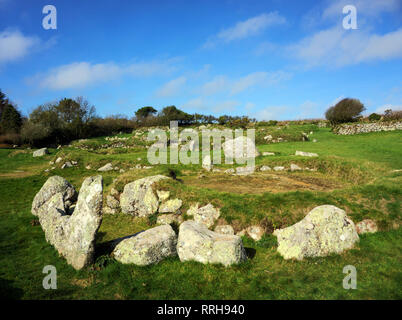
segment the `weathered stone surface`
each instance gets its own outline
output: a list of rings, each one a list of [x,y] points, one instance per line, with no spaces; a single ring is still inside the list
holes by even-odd
[[[73,186],[69,182],[63,178],[59,176],[53,176],[48,179],[34,198],[31,211],[33,215],[37,216],[39,208],[45,203],[51,199],[55,194],[60,193],[62,194],[63,200],[64,202],[68,201],[73,202],[77,199],[77,193]]]
[[[58,157],[55,161],[56,164],[61,162],[63,159],[60,157]]]
[[[114,188],[111,188],[110,193],[111,195],[115,197],[119,196],[119,192]]]
[[[220,210],[216,208],[211,204],[209,204],[203,207],[199,208],[199,204],[198,203],[192,206],[191,206],[187,212],[187,215],[192,216],[196,222],[201,223],[207,226],[207,228],[211,227],[219,217],[220,215]]]
[[[39,149],[34,152],[33,153],[33,157],[39,157],[43,156],[47,154],[49,154],[49,152],[47,148],[42,148],[40,149]]]
[[[113,170],[113,167],[111,163],[107,163],[107,164],[98,169],[98,171],[102,172],[111,171]]]
[[[108,208],[109,206],[112,209],[118,209],[120,207],[120,203],[119,202],[116,198],[111,195],[107,195],[106,200]]]
[[[271,152],[263,152],[262,155],[265,156],[272,156],[276,154],[272,152]]]
[[[231,168],[226,170],[223,172],[227,174],[231,174],[235,173],[235,169],[233,168]]]
[[[159,201],[161,201],[162,202],[167,200],[170,196],[170,191],[157,190],[156,193],[157,191],[157,195],[159,199]]]
[[[401,120],[396,122],[383,122],[365,123],[343,124],[336,126],[333,130],[334,134],[345,135],[350,135],[363,133],[374,132],[385,131],[389,131],[402,130],[402,124]]]
[[[233,235],[227,235],[221,234],[208,230],[206,226],[200,223],[193,221],[185,221],[180,227],[177,248],[177,252],[181,261],[197,261],[203,263],[222,264],[226,266],[239,263],[246,260],[246,254],[240,237]]]
[[[175,213],[181,208],[182,204],[182,200],[178,199],[171,199],[161,204],[159,208],[159,213]]]
[[[65,212],[65,205],[63,193],[59,192],[53,195],[47,202],[42,204],[38,209],[38,215],[41,226],[45,233],[46,240],[55,247],[58,252],[76,269],[80,269],[92,263],[94,255],[94,251],[95,237],[102,221],[102,193],[103,189],[101,176],[90,177],[85,179],[81,187],[77,203],[71,216]]]
[[[265,231],[261,226],[255,225],[247,228],[246,231],[249,237],[256,241],[259,241],[265,233]]]
[[[290,166],[290,170],[293,172],[294,171],[298,171],[302,170],[302,168],[295,164],[291,164]]]
[[[116,260],[124,264],[134,264],[143,266],[157,263],[166,258],[177,254],[176,248],[177,242],[177,237],[171,226],[167,225],[162,225],[139,233],[120,242],[113,251],[113,255]]]
[[[346,215],[345,211],[331,205],[322,205],[311,210],[304,219],[289,227],[275,230],[273,234],[277,236],[278,244],[278,252],[286,259],[294,258],[300,260],[306,257],[315,257],[326,256],[333,253],[340,253],[347,249],[351,249],[359,239],[355,226],[352,220]]]
[[[271,171],[272,170],[269,166],[263,165],[262,167],[261,165],[260,171]]]
[[[374,221],[370,219],[366,219],[361,221],[356,224],[356,229],[358,234],[370,233],[374,233],[378,231],[378,227],[375,221]]]
[[[157,224],[170,224],[172,223],[181,224],[184,220],[182,216],[183,215],[171,213],[173,214],[163,214],[158,216],[157,219]]]
[[[282,171],[286,168],[285,167],[281,166],[276,166],[272,169],[274,169],[274,171]]]
[[[315,157],[318,157],[318,154],[314,153],[300,151],[296,151],[295,154],[297,156]]]
[[[205,170],[210,171],[212,170],[213,166],[212,161],[210,155],[206,155],[208,156],[205,156],[202,162],[202,166]]]
[[[250,138],[243,136],[238,137],[238,138],[226,141],[221,145],[224,151],[225,157],[229,159],[235,159],[233,158],[240,159],[253,158],[259,156],[259,153],[253,141]]]
[[[234,230],[232,226],[230,225],[219,225],[213,230],[217,233],[223,234],[234,235]]]
[[[131,214],[132,215],[141,217],[150,215],[156,213],[159,207],[159,200],[157,196],[152,189],[153,183],[157,182],[163,179],[169,179],[162,175],[152,176],[143,178],[130,183],[125,186],[123,191],[120,197],[120,205],[123,213]]]

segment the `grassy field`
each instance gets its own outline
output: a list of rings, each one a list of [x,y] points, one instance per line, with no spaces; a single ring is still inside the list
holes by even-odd
[[[402,132],[388,132],[364,134],[353,136],[339,136],[332,134],[328,128],[306,125],[278,130],[274,127],[258,128],[257,141],[259,151],[276,152],[275,156],[258,157],[255,164],[268,166],[297,164],[316,171],[287,172],[257,172],[251,176],[230,176],[223,173],[207,173],[198,165],[159,165],[147,170],[141,169],[128,170],[138,164],[147,165],[145,144],[128,135],[118,135],[129,138],[131,149],[106,149],[101,146],[109,142],[102,137],[58,150],[50,148],[51,154],[40,158],[32,158],[32,150],[0,149],[0,284],[1,296],[18,299],[402,299],[402,237],[401,226],[402,170]],[[62,175],[78,189],[85,177],[99,173],[95,169],[109,162],[125,170],[124,174],[114,171],[103,173],[105,196],[113,186],[121,192],[126,183],[142,177],[158,174],[166,174],[168,167],[174,169],[183,183],[172,180],[162,182],[158,187],[171,190],[171,197],[177,197],[183,200],[184,213],[192,203],[213,204],[221,209],[221,219],[239,230],[253,224],[263,224],[275,228],[288,226],[300,220],[316,205],[333,204],[345,210],[355,223],[367,218],[374,219],[381,230],[375,234],[361,235],[359,244],[353,249],[340,255],[296,261],[285,261],[276,251],[276,238],[269,234],[256,242],[246,237],[242,237],[249,257],[247,262],[228,268],[191,262],[181,263],[178,258],[167,259],[156,265],[141,267],[120,264],[104,253],[102,245],[108,241],[154,226],[154,219],[136,218],[122,214],[105,215],[97,239],[97,255],[95,265],[77,272],[63,260],[46,241],[41,227],[30,223],[35,218],[30,212],[32,200],[49,176]],[[56,265],[58,276],[58,290],[44,290],[42,268],[47,265]],[[342,271],[347,264],[357,268],[357,290],[344,290],[342,284],[345,275]],[[60,169],[60,164],[51,172],[44,172],[59,155],[64,159],[78,161],[78,167]],[[261,136],[275,132],[275,138],[282,135],[289,142],[262,144]],[[318,142],[293,141],[303,132],[314,131],[310,137]],[[319,158],[308,158],[294,156],[296,150],[319,153]],[[93,150],[76,149],[76,145],[89,145]],[[227,169],[229,165],[221,165],[217,168]],[[84,169],[91,164],[91,170]]]

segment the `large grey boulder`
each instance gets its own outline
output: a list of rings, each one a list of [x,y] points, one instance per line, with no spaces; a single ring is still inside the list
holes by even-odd
[[[101,176],[90,177],[85,179],[81,187],[76,206],[71,216],[65,211],[64,197],[62,192],[56,193],[45,203],[40,206],[37,211],[40,223],[42,228],[45,233],[46,240],[55,247],[59,254],[65,258],[69,264],[78,270],[92,263],[94,258],[94,253],[95,237],[102,221],[102,200],[103,184]]]
[[[177,237],[174,231],[170,225],[162,225],[139,233],[120,242],[113,251],[113,255],[116,260],[124,264],[134,264],[142,266],[157,263],[166,258],[177,254],[176,248],[177,242]]]
[[[244,136],[240,136],[240,137],[226,141],[221,145],[224,151],[225,157],[229,159],[242,159],[253,158],[259,156],[259,153],[255,145],[254,141],[249,138]]]
[[[31,211],[33,215],[38,216],[38,211],[41,206],[52,198],[56,194],[61,193],[64,203],[69,202],[74,202],[77,197],[77,193],[73,186],[69,182],[63,178],[59,176],[53,176],[48,179],[34,198]]]
[[[334,253],[338,254],[344,251],[352,248],[359,239],[355,225],[351,219],[346,215],[345,211],[334,206],[330,205],[322,205],[311,210],[304,219],[289,227],[275,230],[273,234],[277,236],[278,244],[278,252],[286,259],[294,259],[301,260],[306,257],[317,257],[326,256]]]
[[[47,154],[49,154],[49,152],[47,148],[42,148],[40,149],[39,149],[34,152],[33,153],[33,157],[39,157],[43,156]]]
[[[192,221],[185,221],[180,227],[177,248],[177,252],[181,261],[197,261],[203,263],[222,264],[226,266],[239,263],[246,260],[246,255],[240,236],[222,234],[211,231],[203,224]]]
[[[125,185],[124,189],[120,197],[120,204],[122,212],[125,213],[141,217],[150,215],[156,213],[159,207],[159,198],[152,189],[152,185],[156,182],[160,181],[164,179],[169,179],[165,176],[161,175],[157,175],[140,179]]]
[[[192,216],[193,216],[194,221],[201,223],[205,225],[209,228],[214,225],[215,221],[219,218],[220,214],[220,210],[218,208],[214,208],[213,204],[209,204],[203,207],[199,207],[199,206],[198,202],[194,205],[190,206],[190,207],[187,212],[187,215]]]

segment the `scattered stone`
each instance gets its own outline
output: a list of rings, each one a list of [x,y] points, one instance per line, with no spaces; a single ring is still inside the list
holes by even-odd
[[[111,163],[107,163],[107,164],[98,169],[98,171],[104,172],[113,170],[113,167]]]
[[[313,143],[316,143],[317,141],[317,139],[313,139]]]
[[[120,173],[124,173],[126,171],[124,169],[120,169],[119,172]]]
[[[245,229],[243,229],[241,230],[235,234],[240,237],[247,235],[245,234],[247,234],[247,230]]]
[[[208,230],[206,226],[200,223],[193,221],[185,221],[180,226],[177,248],[177,252],[181,261],[197,261],[201,263],[223,264],[225,267],[233,264],[237,264],[247,259],[245,251],[240,237],[233,235],[227,235],[221,234]]]
[[[112,196],[116,197],[120,194],[119,193],[115,188],[111,188],[110,193]]]
[[[91,168],[90,164],[89,166],[88,164],[86,167],[87,170],[90,170]]]
[[[152,189],[152,184],[159,181],[163,179],[169,179],[162,175],[157,175],[140,179],[125,185],[123,192],[120,197],[120,203],[123,214],[124,213],[130,214],[134,216],[139,216],[141,217],[150,215],[156,213],[158,209],[159,205],[159,200],[157,196]]]
[[[256,241],[259,241],[265,233],[265,230],[261,227],[257,225],[253,226],[251,226],[246,229],[246,231],[249,237]]]
[[[103,189],[101,176],[86,178],[82,184],[75,209],[71,216],[67,215],[63,191],[55,193],[49,200],[37,208],[37,213],[42,228],[45,233],[46,240],[55,247],[59,254],[66,258],[67,262],[77,270],[93,263],[94,255],[95,236],[100,226],[102,219],[102,193]],[[43,194],[50,195],[56,190],[54,183],[55,179],[51,176],[35,197],[34,203],[38,204],[37,198],[44,199]],[[66,181],[60,177],[56,177],[57,186],[64,186],[64,190],[71,190]],[[48,180],[53,188],[49,188]]]
[[[45,183],[40,190],[36,195],[33,201],[31,211],[33,215],[38,216],[39,208],[44,204],[50,200],[55,194],[62,193],[63,201],[66,202],[68,201],[73,202],[77,199],[77,193],[73,186],[69,182],[63,178],[59,176],[51,176]]]
[[[175,223],[179,225],[180,224],[184,221],[182,215],[171,213],[173,214],[163,214],[157,217],[157,224],[170,224]]]
[[[260,168],[260,171],[269,171],[272,169],[268,166],[264,165]]]
[[[71,161],[72,166],[73,165],[77,165],[79,163],[76,161]]]
[[[39,157],[43,156],[47,154],[49,154],[49,152],[47,148],[45,147],[46,148],[42,148],[37,150],[33,152],[33,157]]]
[[[162,225],[139,233],[129,238],[123,240],[117,245],[113,251],[113,255],[116,260],[124,264],[134,264],[143,266],[157,263],[168,257],[177,255],[176,247],[177,243],[177,237],[174,231],[170,225]]]
[[[215,229],[214,231],[217,233],[223,234],[234,235],[234,230],[232,226],[230,225],[218,225]]]
[[[274,171],[282,171],[286,168],[285,167],[281,166],[276,166],[272,169],[274,169]]]
[[[265,140],[269,141],[273,139],[272,135],[268,135],[264,137],[264,141]]]
[[[314,153],[300,151],[296,151],[295,154],[297,156],[315,157],[318,157],[318,154]]]
[[[193,216],[196,222],[205,224],[208,228],[212,226],[219,217],[220,215],[220,210],[216,208],[211,204],[209,204],[203,207],[199,208],[199,204],[198,203],[192,206],[191,206],[187,212],[187,215],[192,216]]]
[[[272,156],[276,154],[272,152],[271,152],[263,152],[262,155],[265,156]]]
[[[51,161],[50,160],[49,165],[53,165],[54,163],[55,162]]]
[[[72,163],[68,161],[64,163],[61,167],[61,169],[73,167]]]
[[[378,228],[376,222],[370,219],[366,219],[361,221],[356,224],[356,229],[358,234],[370,233],[374,233],[378,231]]]
[[[275,230],[273,234],[277,236],[278,244],[278,252],[286,259],[294,259],[301,260],[306,257],[321,257],[334,253],[338,254],[353,247],[355,242],[359,241],[359,237],[356,231],[356,228],[352,220],[346,215],[345,211],[331,205],[322,205],[311,210],[304,219],[289,227]]]
[[[58,157],[55,162],[56,164],[60,163],[63,159],[60,157]]]
[[[115,209],[113,209],[107,206],[106,206],[104,207],[103,208],[103,213],[106,214],[112,214],[112,215],[117,213],[117,210]]]
[[[231,174],[235,173],[235,169],[233,168],[231,168],[226,170],[223,172],[227,174]]]
[[[290,170],[293,172],[294,171],[298,171],[302,170],[302,168],[295,164],[291,164],[290,166]]]
[[[226,141],[222,145],[224,152],[226,159],[241,159],[254,158],[260,155],[253,141],[249,138],[244,136],[240,136],[240,137]]]
[[[159,213],[175,213],[181,208],[182,204],[182,200],[178,199],[171,199],[161,204],[159,208]]]
[[[113,209],[118,209],[120,206],[120,204],[118,200],[114,197],[110,195],[107,195],[106,200],[108,208],[109,207]]]

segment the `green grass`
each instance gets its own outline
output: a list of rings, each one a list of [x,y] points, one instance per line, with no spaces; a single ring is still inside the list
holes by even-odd
[[[259,173],[252,177],[234,177],[227,183],[228,176],[203,172],[200,165],[160,165],[148,170],[127,170],[138,163],[146,165],[146,149],[116,149],[111,152],[98,148],[93,152],[70,148],[52,149],[51,154],[41,158],[32,158],[32,152],[19,153],[14,150],[0,149],[0,288],[1,296],[18,299],[402,299],[402,274],[400,270],[402,260],[401,203],[401,173],[393,170],[401,169],[402,143],[400,132],[375,133],[352,136],[335,136],[326,128],[307,125],[286,128],[295,138],[301,132],[315,131],[311,137],[317,139],[317,143],[296,141],[258,146],[259,150],[276,152],[277,156],[257,158],[257,165],[274,165],[295,163],[317,169],[317,172],[285,172],[276,174],[282,179],[292,179],[318,185],[325,182],[322,188],[316,190],[304,189],[275,192],[242,192],[248,188],[259,189],[266,177]],[[193,262],[181,263],[177,257],[165,260],[156,265],[141,267],[120,264],[104,253],[103,244],[110,240],[152,227],[152,219],[136,218],[122,214],[105,216],[97,238],[97,255],[95,265],[77,272],[66,263],[46,241],[41,227],[30,225],[34,217],[30,212],[32,199],[50,175],[62,175],[78,189],[86,176],[97,174],[96,169],[107,162],[126,169],[124,174],[114,171],[103,174],[105,194],[114,186],[121,191],[125,183],[146,176],[160,173],[165,175],[168,167],[173,167],[184,182],[164,181],[158,187],[171,190],[171,197],[178,197],[184,201],[184,213],[192,202],[211,203],[221,208],[221,218],[239,228],[268,221],[276,228],[290,225],[300,220],[313,207],[324,204],[333,204],[345,210],[355,223],[366,218],[376,219],[381,232],[361,236],[358,245],[353,249],[340,255],[297,261],[285,261],[276,251],[276,238],[270,234],[257,242],[243,236],[244,244],[250,257],[247,262],[227,268],[217,265],[204,265]],[[43,275],[42,270],[45,265],[55,265],[58,273],[58,290],[44,290],[42,286]],[[343,268],[346,264],[357,267],[357,290],[346,290],[342,288]],[[79,162],[77,167],[60,170],[60,163],[55,170],[45,173],[49,161],[54,160],[59,156]],[[319,158],[305,158],[293,156],[296,150],[319,153]],[[96,145],[106,143],[104,137],[87,142]],[[237,181],[243,181],[245,186],[235,186]],[[273,131],[277,127],[269,127],[267,131]],[[92,170],[84,169],[90,163]],[[201,172],[206,178],[198,178]]]

